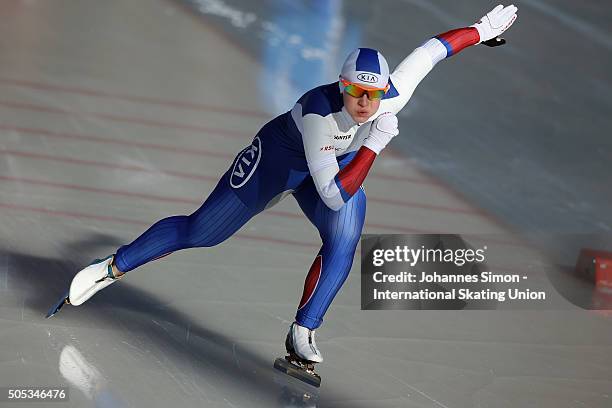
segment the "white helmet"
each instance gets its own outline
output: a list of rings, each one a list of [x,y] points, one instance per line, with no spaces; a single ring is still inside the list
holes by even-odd
[[[341,72],[340,77],[345,80],[358,85],[364,88],[375,89],[385,89],[389,81],[389,69],[387,61],[381,53],[376,50],[369,48],[358,48],[349,54],[343,65]]]

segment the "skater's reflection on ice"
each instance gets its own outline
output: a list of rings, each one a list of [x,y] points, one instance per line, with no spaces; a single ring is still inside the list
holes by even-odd
[[[94,406],[100,408],[118,408],[127,406],[110,391],[107,382],[99,370],[84,357],[74,345],[68,344],[61,350],[59,361],[59,371],[72,387],[79,390],[90,400],[94,402]]]

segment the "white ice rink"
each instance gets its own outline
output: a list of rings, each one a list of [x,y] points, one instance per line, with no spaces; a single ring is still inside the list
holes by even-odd
[[[81,307],[67,306],[50,320],[43,319],[47,309],[66,289],[73,275],[91,260],[111,253],[120,245],[130,242],[156,220],[174,214],[192,213],[207,196],[236,153],[249,144],[256,131],[304,85],[283,77],[276,62],[293,57],[256,48],[264,42],[249,37],[251,15],[224,1],[204,1],[209,14],[199,15],[182,2],[159,0],[5,0],[0,3],[0,387],[69,386],[70,402],[49,407],[348,407],[517,408],[612,407],[612,321],[609,316],[581,309],[557,296],[549,310],[360,311],[359,258],[316,335],[325,360],[317,369],[324,381],[317,390],[272,369],[274,359],[284,354],[284,337],[302,292],[304,278],[319,246],[319,236],[291,197],[254,218],[235,236],[215,248],[182,251],[137,269]],[[369,204],[365,233],[439,232],[497,237],[500,264],[511,269],[526,267],[516,259],[529,259],[531,277],[544,286],[554,265],[493,216],[462,194],[418,167],[416,161],[391,148],[380,156],[365,184]],[[263,73],[272,65],[281,79],[276,96],[262,94]],[[427,2],[385,2],[389,13],[414,8],[428,10]],[[35,402],[0,402],[1,407],[46,406]],[[346,51],[341,46],[328,66],[338,66]],[[489,2],[477,1],[467,11],[487,11]],[[428,93],[414,95],[416,107],[428,102]],[[385,46],[385,36],[368,40],[368,45]],[[345,25],[370,22],[353,17],[340,21]],[[422,39],[411,38],[406,54]],[[397,62],[402,53],[395,49],[390,60]],[[479,69],[464,58],[465,70]],[[341,15],[343,3],[332,1],[334,6]],[[318,77],[335,79],[325,70]],[[359,41],[356,34],[343,47]],[[517,38],[525,37],[517,23]],[[223,23],[239,29],[225,31]]]

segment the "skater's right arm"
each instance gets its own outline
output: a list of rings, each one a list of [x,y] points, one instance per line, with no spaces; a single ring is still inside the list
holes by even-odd
[[[302,119],[303,132],[302,137],[305,154],[309,170],[314,182],[316,189],[324,203],[330,208],[335,211],[339,210],[344,203],[339,190],[333,182],[333,178],[339,171],[339,166],[336,158],[332,132],[329,119],[314,113],[308,113]]]
[[[337,162],[331,129],[328,122],[323,117],[316,115],[306,115],[303,119],[303,139],[308,166],[316,188],[323,202],[334,211],[338,211],[358,190],[368,173],[376,157],[392,138],[398,134],[398,122],[396,116],[387,112],[375,119],[371,125],[369,134],[365,139],[363,145],[349,164],[340,170]]]

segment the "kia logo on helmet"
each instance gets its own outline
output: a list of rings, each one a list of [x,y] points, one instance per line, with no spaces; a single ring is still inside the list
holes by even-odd
[[[357,74],[357,78],[362,81],[365,82],[370,83],[374,83],[378,82],[378,78],[376,75],[369,73],[362,73],[358,75]]]

